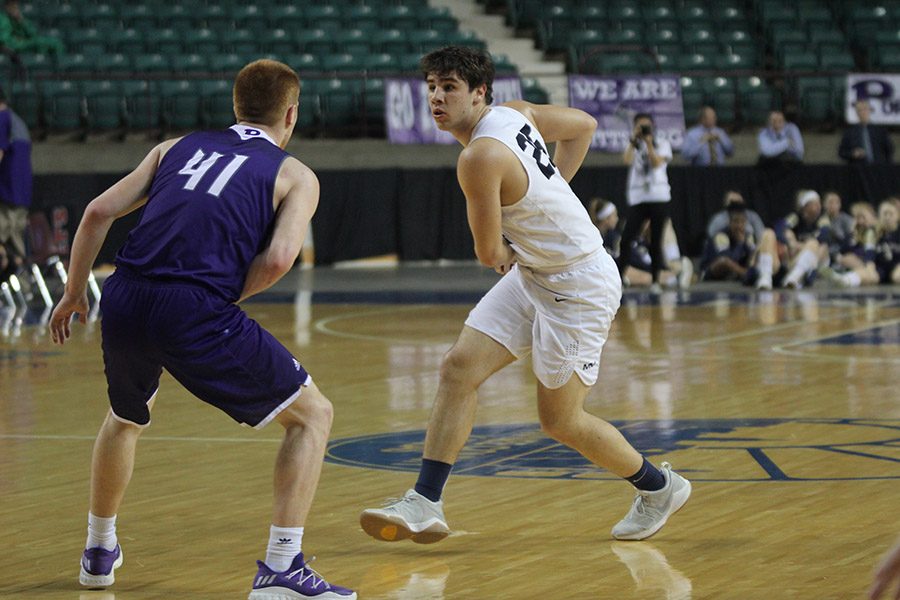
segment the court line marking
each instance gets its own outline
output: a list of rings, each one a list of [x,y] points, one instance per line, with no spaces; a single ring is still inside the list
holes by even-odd
[[[844,330],[784,344],[775,345],[771,347],[772,352],[783,355],[802,357],[815,360],[837,362],[845,362],[849,361],[882,364],[893,364],[900,363],[900,358],[888,357],[843,356],[839,355],[821,354],[799,350],[790,350],[789,348],[811,344],[836,337],[844,336],[868,331],[879,328],[900,324],[900,319],[890,319],[885,321],[878,321],[868,324],[867,326]]]
[[[198,437],[168,436],[141,436],[140,441],[159,441],[215,443],[281,443],[282,438],[220,438]],[[47,441],[92,441],[96,439],[96,435],[64,435],[42,434],[0,434],[0,440],[24,440]]]
[[[314,322],[312,326],[315,331],[335,337],[357,340],[382,342],[383,343],[397,343],[415,345],[426,345],[453,344],[452,340],[445,342],[438,342],[412,339],[394,338],[382,336],[343,332],[332,329],[328,326],[332,323],[343,320],[355,318],[395,313],[399,311],[407,311],[420,310],[434,306],[429,304],[420,304],[422,305],[396,306],[388,308],[352,312],[319,319]]]

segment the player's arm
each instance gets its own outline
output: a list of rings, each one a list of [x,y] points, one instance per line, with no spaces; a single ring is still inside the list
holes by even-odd
[[[57,305],[50,319],[51,336],[54,342],[61,344],[70,336],[70,322],[72,314],[77,312],[82,323],[86,321],[88,306],[86,291],[88,276],[111,226],[116,219],[133,211],[146,203],[149,189],[162,156],[178,140],[170,140],[155,147],[134,170],[89,203],[80,222],[74,238],[69,262],[68,277],[63,297]]]
[[[513,101],[503,104],[524,114],[537,128],[547,144],[557,142],[553,160],[565,180],[570,181],[582,164],[588,150],[597,126],[596,120],[589,114],[579,109],[550,105],[538,105],[523,101]]]
[[[268,246],[251,262],[239,302],[270,287],[285,275],[292,267],[303,246],[309,223],[317,207],[319,198],[319,183],[314,173],[299,161],[289,157],[284,161],[276,183],[276,197],[283,198],[277,210],[274,230]]]
[[[474,239],[476,255],[480,263],[493,269],[501,274],[507,273],[515,262],[515,254],[502,235],[501,224],[501,186],[504,174],[509,168],[508,160],[516,159],[501,143],[488,139],[482,139],[474,142],[463,150],[459,158],[457,172],[459,182],[466,199],[468,222]]]

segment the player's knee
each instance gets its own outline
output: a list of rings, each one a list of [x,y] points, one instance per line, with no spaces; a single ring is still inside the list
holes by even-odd
[[[471,358],[454,347],[449,350],[444,356],[441,363],[440,372],[441,381],[454,381],[459,382],[465,380],[467,376],[471,371]]]
[[[303,390],[299,398],[283,411],[280,421],[286,426],[298,425],[299,426],[328,434],[333,423],[334,411],[331,401],[316,389],[311,388]]]
[[[575,432],[574,422],[572,420],[556,414],[540,414],[541,431],[547,436],[561,443],[571,446],[574,438]]]

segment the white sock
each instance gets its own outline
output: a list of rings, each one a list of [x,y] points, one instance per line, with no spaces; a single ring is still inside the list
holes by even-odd
[[[679,247],[677,243],[669,243],[664,245],[664,256],[667,263],[679,261],[681,257],[680,251]]]
[[[786,281],[798,282],[806,273],[816,268],[818,260],[814,252],[804,249],[799,255],[793,267],[790,271],[786,278]]]
[[[117,545],[116,524],[116,516],[105,518],[96,516],[89,512],[88,521],[88,535],[86,543],[86,549],[101,547],[108,551],[113,551]]]
[[[861,287],[861,278],[859,274],[852,271],[847,273],[839,275],[841,282],[847,287]]]
[[[761,253],[758,258],[758,261],[757,265],[759,272],[762,276],[767,276],[771,278],[773,271],[773,259],[772,255],[765,253]]]
[[[302,550],[302,540],[304,528],[285,528],[272,525],[270,529],[270,535],[265,562],[268,567],[274,571],[279,572],[287,571],[293,560]]]

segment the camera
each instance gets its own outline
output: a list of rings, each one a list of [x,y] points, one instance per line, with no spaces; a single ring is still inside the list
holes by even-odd
[[[652,134],[652,128],[650,125],[644,124],[640,126],[640,130],[641,136],[647,136]]]

